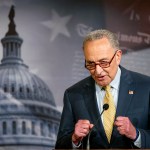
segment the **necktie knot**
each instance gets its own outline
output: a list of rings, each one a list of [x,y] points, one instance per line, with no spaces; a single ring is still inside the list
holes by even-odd
[[[111,88],[111,86],[109,85],[105,86],[104,88],[106,92],[110,92]]]

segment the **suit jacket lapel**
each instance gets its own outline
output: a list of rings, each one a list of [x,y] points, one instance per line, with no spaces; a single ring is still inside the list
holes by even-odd
[[[84,91],[84,98],[85,104],[89,113],[91,121],[91,123],[95,123],[96,121],[99,116],[99,112],[96,99],[95,92],[95,83],[93,79],[92,80],[92,76],[87,84],[86,82],[86,85]]]
[[[131,102],[133,94],[134,94],[135,84],[134,86],[133,81],[131,77],[129,72],[125,69],[122,67],[121,66],[121,71],[120,86],[119,90],[118,101],[116,113],[116,117],[119,116],[126,116],[126,112],[127,112]],[[113,138],[114,137],[116,137],[118,133],[119,136],[119,133],[116,128],[115,126],[113,132],[112,136],[112,141],[112,143],[114,139],[115,140],[115,138]]]
[[[134,93],[135,85],[134,87],[133,81],[128,71],[121,67],[121,72],[120,87],[119,91],[118,100],[117,108],[116,117],[119,116],[125,116],[126,113],[131,102],[132,97]]]
[[[92,123],[95,125],[95,129],[94,130],[99,132],[99,133],[102,138],[101,137],[101,142],[108,142],[107,139],[103,126],[100,116],[100,113],[98,108],[96,95],[95,88],[95,82],[92,78],[91,76],[91,82],[87,83],[86,86],[84,96],[85,103],[90,116],[91,122]],[[102,141],[103,140],[105,141]]]

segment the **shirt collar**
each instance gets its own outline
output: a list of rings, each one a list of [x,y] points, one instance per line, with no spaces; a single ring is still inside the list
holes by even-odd
[[[120,81],[121,73],[121,69],[118,67],[117,73],[113,81],[110,83],[111,87],[112,87],[117,90],[119,89]]]
[[[120,81],[121,73],[121,69],[118,67],[117,73],[114,79],[110,84],[110,86],[117,90],[119,90]],[[103,86],[99,86],[95,81],[96,91],[101,91],[102,87]]]

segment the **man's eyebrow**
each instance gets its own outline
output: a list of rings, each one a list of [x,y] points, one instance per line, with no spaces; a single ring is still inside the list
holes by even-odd
[[[103,58],[97,61],[96,62],[102,62],[107,61],[108,61],[108,58]],[[87,63],[95,63],[95,62],[95,61],[90,60],[86,60]]]
[[[90,60],[86,60],[87,63],[95,63],[95,62]]]

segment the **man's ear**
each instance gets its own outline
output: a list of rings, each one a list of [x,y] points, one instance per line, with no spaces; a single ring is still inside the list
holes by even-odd
[[[116,61],[118,65],[120,64],[122,56],[122,50],[118,50],[116,54]]]

